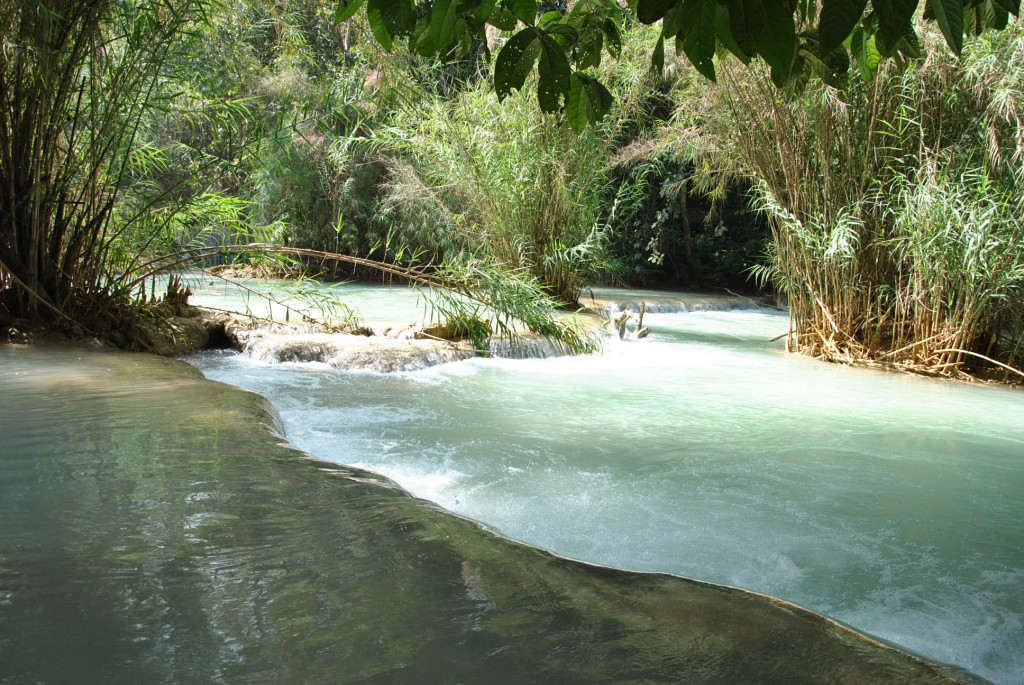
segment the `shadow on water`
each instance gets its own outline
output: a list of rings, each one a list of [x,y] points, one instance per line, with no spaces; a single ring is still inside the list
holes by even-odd
[[[260,396],[199,378],[184,364],[153,357],[74,348],[0,348],[0,609],[0,683],[107,682],[619,683],[640,682],[735,683],[935,683],[974,680],[876,643],[810,612],[758,595],[664,575],[632,573],[575,563],[501,538],[410,495],[378,476],[312,461],[275,435],[276,419]]]

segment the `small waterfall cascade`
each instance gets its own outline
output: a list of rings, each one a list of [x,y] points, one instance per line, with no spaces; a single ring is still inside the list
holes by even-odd
[[[196,360],[209,377],[241,385],[269,397],[281,412],[290,440],[320,459],[385,475],[413,494],[531,545],[592,563],[699,578],[783,598],[932,659],[955,663],[1000,685],[1024,685],[1024,594],[1024,514],[1018,504],[1023,488],[1024,398],[1018,390],[955,383],[828,364],[787,353],[778,335],[788,329],[787,313],[765,308],[665,314],[647,311],[643,323],[650,336],[635,341],[636,315],[622,339],[612,330],[601,354],[568,356],[542,342],[518,351],[519,360],[504,340],[491,346],[492,355],[407,373],[368,375],[286,363],[257,369],[246,355],[209,355]],[[656,303],[658,293],[644,293],[641,302]]]
[[[364,336],[332,333],[258,334],[248,336],[241,346],[243,353],[254,360],[272,363],[290,362],[319,363],[343,370],[362,370],[383,373],[414,371],[474,357],[478,354],[470,348],[428,340],[402,340],[379,336]]]

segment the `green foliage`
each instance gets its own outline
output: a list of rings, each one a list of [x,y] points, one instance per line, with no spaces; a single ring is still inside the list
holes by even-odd
[[[1019,220],[1021,189],[1021,121],[1012,102],[1019,103],[1022,35],[1019,28],[968,42],[959,61],[935,49],[939,32],[923,31],[927,59],[913,62],[904,71],[883,64],[871,82],[854,78],[844,94],[812,82],[800,98],[782,99],[751,72],[730,71],[728,88],[719,94],[730,121],[717,130],[725,134],[724,148],[743,160],[743,172],[754,179],[759,208],[769,219],[774,234],[767,264],[754,272],[762,280],[771,280],[789,301],[793,324],[792,347],[837,360],[876,359],[934,373],[956,375],[977,364],[1021,364],[1021,309],[1017,303],[1024,284],[1024,231]]]
[[[676,52],[685,55],[696,70],[712,81],[716,78],[715,58],[722,48],[746,63],[759,56],[769,68],[775,86],[801,88],[813,74],[837,84],[844,79],[853,58],[867,74],[875,58],[917,56],[919,39],[912,22],[920,0],[854,0],[822,0],[820,12],[816,1],[785,2],[769,0],[629,0],[628,11],[613,0],[580,0],[567,12],[551,11],[540,14],[535,0],[514,0],[501,6],[494,0],[475,0],[457,3],[451,0],[369,0],[366,15],[376,37],[386,51],[392,49],[395,39],[407,39],[410,49],[423,54],[467,53],[474,40],[484,37],[488,27],[514,33],[501,48],[494,64],[494,85],[500,99],[524,87],[535,69],[537,99],[543,112],[569,112],[568,122],[577,130],[601,120],[609,111],[600,81],[584,79],[586,69],[600,67],[602,46],[617,54],[623,23],[631,12],[644,24],[661,23],[661,32],[653,47],[651,64],[659,72],[665,65],[665,41],[674,39]],[[1019,14],[1019,0],[925,0],[924,17],[938,25],[949,47],[959,55],[964,37],[1006,27],[1009,14]],[[337,17],[353,17],[359,3],[339,0]]]
[[[197,195],[175,204],[166,203],[158,207],[138,205],[147,201],[146,196],[132,195],[117,205],[113,226],[125,228],[116,232],[111,244],[110,267],[121,272],[132,272],[140,259],[199,246],[231,244],[240,235],[250,235],[251,229],[245,218],[250,204],[240,198],[214,192]]]
[[[445,288],[432,288],[426,291],[427,299],[435,317],[465,327],[468,336],[478,349],[488,350],[490,334],[510,341],[514,346],[521,343],[523,332],[535,333],[560,344],[567,353],[587,353],[597,351],[598,340],[576,321],[560,314],[561,302],[549,295],[543,285],[526,271],[496,268],[476,259],[454,258],[444,263],[438,271],[438,278],[445,284]]]
[[[1014,197],[1001,196],[983,170],[967,170],[956,179],[924,170],[917,177],[897,178],[888,192],[897,199],[892,210],[892,228],[886,244],[907,273],[906,294],[912,304],[914,335],[936,338],[931,348],[956,350],[942,355],[945,363],[962,361],[962,351],[980,351],[993,356],[1004,356],[1010,364],[1019,363],[1021,303],[1024,287],[1024,231]],[[1005,325],[1017,329],[1017,339],[1002,340]],[[1009,342],[1014,343],[1010,349],[998,349]]]
[[[463,92],[456,100],[422,102],[417,109],[402,113],[381,143],[403,161],[392,163],[392,178],[384,208],[401,208],[407,218],[420,211],[424,226],[441,227],[453,252],[465,249],[513,271],[525,270],[539,280],[558,300],[573,303],[601,260],[603,228],[598,222],[604,155],[600,135],[590,129],[579,135],[542,116],[538,104],[520,95],[500,100],[484,86]]]
[[[650,286],[723,287],[741,289],[749,287],[745,271],[763,250],[768,233],[765,223],[746,208],[747,181],[724,171],[730,153],[721,149],[721,139],[713,126],[722,125],[720,108],[710,95],[715,86],[688,64],[685,57],[670,50],[663,73],[650,73],[643,47],[658,33],[656,28],[639,25],[629,30],[625,47],[609,80],[616,93],[616,105],[609,123],[615,125],[608,186],[604,192],[603,215],[607,227],[606,251],[612,268],[605,278]]]
[[[502,7],[494,0],[473,0],[467,3],[442,0],[414,4],[411,0],[370,0],[366,6],[366,17],[376,38],[385,50],[392,50],[396,39],[405,39],[412,53],[469,55],[476,41],[484,37],[488,26],[504,31],[514,31],[521,23],[525,26],[508,40],[500,51],[494,65],[494,87],[501,99],[524,87],[530,75],[536,71],[536,90],[538,103],[544,112],[570,111],[569,123],[580,131],[584,122],[596,122],[606,115],[610,107],[610,94],[606,87],[582,70],[599,67],[603,50],[616,55],[621,44],[622,10],[613,0],[580,0],[569,12],[549,11],[539,15],[536,0],[517,0]],[[357,3],[345,0],[338,5],[337,17],[352,18],[358,10]],[[570,66],[573,61],[579,66],[577,71]]]
[[[169,7],[162,1],[137,0],[125,3],[106,0],[68,1],[5,0],[0,4],[3,56],[0,65],[0,201],[0,316],[67,319],[98,318],[115,302],[117,282],[108,259],[123,227],[112,228],[119,195],[139,167],[161,168],[167,161],[158,150],[137,145],[146,112],[167,108],[171,96],[160,86],[173,75],[176,58],[185,51],[209,8],[203,0],[187,0]]]
[[[358,331],[362,326],[357,312],[344,302],[332,288],[325,288],[318,282],[301,276],[295,279],[284,282],[283,287],[288,301],[297,304],[304,310],[312,314],[312,318],[324,322],[328,322],[335,327],[351,331]]]
[[[924,23],[914,19],[917,0],[771,3],[754,0],[644,0],[625,10],[611,0],[581,0],[563,12],[533,2],[380,0],[341,2],[329,12],[318,0],[234,0],[214,6],[186,1],[175,15],[161,1],[44,3],[7,0],[0,118],[7,141],[0,171],[0,315],[65,316],[86,310],[99,293],[115,299],[163,253],[260,241],[354,256],[329,263],[377,269],[366,256],[398,266],[463,264],[474,275],[450,280],[485,290],[506,287],[526,301],[534,284],[560,303],[572,303],[584,286],[609,270],[642,281],[735,286],[733,278],[761,248],[762,227],[737,211],[739,195],[751,186],[774,231],[770,265],[760,270],[791,298],[800,347],[831,356],[886,355],[920,335],[1004,360],[1019,359],[1022,331],[1015,255],[1024,167],[1024,70],[1015,1],[928,0]],[[964,337],[927,333],[922,314],[906,303],[924,301],[925,292],[942,296],[944,326]],[[480,312],[453,312],[471,336],[481,337]],[[489,51],[496,50],[493,90],[485,83]],[[50,45],[58,26],[73,49]],[[996,267],[1009,281],[979,278]],[[931,347],[932,360],[961,367]],[[543,331],[540,319],[519,328]],[[383,56],[372,36],[393,51]],[[507,283],[487,270],[506,270]]]
[[[211,194],[238,199],[247,204],[234,232],[221,232],[220,242],[274,241],[332,250],[366,250],[365,240],[350,233],[354,227],[371,222],[381,172],[361,151],[360,141],[371,132],[376,116],[387,116],[386,103],[363,91],[372,74],[368,58],[356,51],[360,27],[338,29],[320,1],[296,0],[283,6],[264,0],[238,0],[217,7],[188,51],[175,57],[175,79],[167,86],[177,94],[165,111],[150,113],[140,130],[140,137],[167,161],[163,166],[138,171],[126,193],[125,203],[163,215],[172,214],[198,197]],[[128,244],[150,243],[152,221],[125,230]],[[191,238],[183,237],[175,242],[180,246]]]
[[[683,285],[696,288],[717,287],[740,289],[749,287],[746,271],[764,250],[768,234],[764,221],[746,208],[745,195],[739,187],[733,187],[718,201],[709,200],[696,186],[696,167],[682,155],[667,152],[655,151],[618,169],[609,190],[607,252],[616,265],[612,279],[647,286]]]

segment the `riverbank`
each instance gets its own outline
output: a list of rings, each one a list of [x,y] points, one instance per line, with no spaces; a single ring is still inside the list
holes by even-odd
[[[431,313],[421,290],[407,286],[392,286],[370,283],[323,284],[305,280],[305,295],[298,297],[281,280],[243,280],[254,274],[244,270],[210,275],[197,272],[183,277],[181,288],[167,300],[144,305],[131,323],[100,336],[76,326],[30,327],[16,321],[3,338],[14,343],[34,339],[103,340],[114,346],[181,358],[202,349],[235,349],[268,361],[299,361],[320,362],[340,368],[386,371],[409,370],[488,354],[505,357],[545,357],[566,353],[562,347],[530,333],[512,341],[493,337],[485,350],[440,323],[422,323]],[[779,309],[774,300],[761,296],[714,292],[694,293],[601,287],[586,289],[580,299],[581,311],[564,315],[575,318],[591,338],[599,341],[615,335],[636,337],[643,320],[642,313],[722,311],[763,307]],[[973,366],[974,375],[937,373],[929,367],[897,362],[883,358],[842,358],[817,358],[832,363],[974,383],[1024,388],[1024,375],[1015,369],[1003,368],[994,361]],[[617,326],[612,321],[625,315],[631,318]],[[781,326],[777,339],[788,337]],[[353,306],[345,304],[354,293]]]

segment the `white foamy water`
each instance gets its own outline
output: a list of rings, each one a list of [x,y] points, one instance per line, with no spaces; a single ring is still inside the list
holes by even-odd
[[[1024,401],[1024,393],[836,366],[785,354],[780,343],[767,342],[787,329],[786,314],[766,310],[646,315],[653,335],[642,342],[612,342],[601,356],[528,360],[473,360],[406,374],[355,374],[295,364],[264,365],[232,354],[201,355],[194,360],[208,376],[258,391],[277,405],[292,442],[320,458],[381,472],[412,492],[513,537],[570,557],[629,569],[663,571],[756,590],[798,603],[906,648],[962,667],[1000,683],[1024,683]]]

